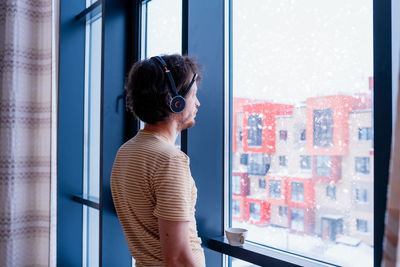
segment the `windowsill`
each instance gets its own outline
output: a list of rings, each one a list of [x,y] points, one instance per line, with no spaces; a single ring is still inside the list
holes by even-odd
[[[203,238],[203,242],[204,246],[212,250],[261,266],[305,266],[338,266],[310,258],[300,256],[290,252],[260,245],[247,240],[243,246],[237,247],[229,245],[227,238],[224,236],[222,237]]]

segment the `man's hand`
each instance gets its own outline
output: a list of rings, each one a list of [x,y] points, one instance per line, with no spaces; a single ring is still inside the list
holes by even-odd
[[[195,263],[189,240],[189,222],[181,221],[172,221],[164,220],[159,218],[158,220],[160,239],[163,256],[163,260],[166,267],[177,267],[181,266],[188,267],[196,267]]]

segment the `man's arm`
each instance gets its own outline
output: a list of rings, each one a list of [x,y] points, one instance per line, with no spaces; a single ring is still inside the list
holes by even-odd
[[[181,266],[188,267],[194,267],[196,266],[190,244],[189,239],[189,222],[185,221],[170,221],[158,218],[158,222],[160,238],[162,252],[163,254],[163,260],[166,267],[171,267],[169,266],[177,267]]]

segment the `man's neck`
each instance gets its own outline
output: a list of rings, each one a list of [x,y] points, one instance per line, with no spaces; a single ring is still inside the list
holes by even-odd
[[[165,121],[161,121],[154,124],[150,124],[146,123],[143,130],[156,133],[167,138],[170,142],[175,143],[175,141],[180,131],[179,130],[174,120],[169,120]]]

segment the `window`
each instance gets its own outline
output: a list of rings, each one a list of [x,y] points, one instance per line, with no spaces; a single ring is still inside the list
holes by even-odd
[[[279,206],[279,216],[282,217],[287,218],[287,207],[285,206]]]
[[[303,129],[300,134],[300,141],[306,141],[306,131],[307,130]]]
[[[232,216],[235,217],[240,217],[240,200],[234,199],[232,201]]]
[[[248,116],[248,147],[261,147],[262,145],[262,119],[261,115],[257,114],[252,114]]]
[[[259,153],[255,154],[249,154],[248,171],[249,174],[258,175],[264,175],[269,171],[270,165],[270,160],[266,155]]]
[[[300,168],[304,170],[310,170],[311,168],[311,156],[300,155]]]
[[[357,202],[362,203],[368,203],[368,189],[362,188],[364,189],[360,188],[356,188],[355,191],[355,198]]]
[[[260,205],[261,207],[260,203],[250,202],[250,219],[255,221],[259,221],[260,219]]]
[[[232,178],[232,193],[235,194],[240,194],[241,192],[241,176],[237,175],[233,175]]]
[[[331,109],[322,109],[318,110],[314,110],[313,112],[314,116],[313,124],[314,122],[314,146],[319,147],[332,147],[333,145],[333,110]]]
[[[354,223],[360,209],[373,218],[374,213],[354,204],[354,188],[360,185],[360,177],[354,174],[354,156],[369,152],[357,136],[359,128],[373,124],[373,92],[367,83],[373,76],[372,1],[330,1],[324,3],[316,1],[268,1],[256,0],[251,2],[240,0],[231,0],[232,23],[227,31],[232,34],[227,42],[229,46],[229,73],[226,99],[232,99],[230,117],[241,113],[249,121],[248,128],[243,127],[244,135],[249,134],[249,146],[258,144],[257,153],[271,156],[273,163],[267,177],[267,194],[269,222],[261,226],[245,220],[231,220],[231,226],[255,229],[255,234],[248,236],[248,240],[341,266],[349,266],[354,262],[322,249],[331,245],[332,250],[339,249],[340,245],[323,238],[320,221],[324,215],[329,222],[326,227],[337,233],[338,220],[342,220],[344,234],[358,239]],[[373,264],[373,239],[364,238],[362,242],[372,249],[363,252],[358,246],[353,255],[361,254],[367,265]],[[316,250],[298,246],[290,241],[303,235]],[[259,191],[258,177],[249,174],[251,193]],[[288,231],[288,242],[276,242],[267,236],[286,236],[277,225]],[[373,186],[372,175],[362,177],[362,184]],[[288,209],[288,222],[280,224],[284,206]],[[241,167],[237,155],[230,165],[235,170]],[[345,196],[345,200],[338,205],[334,202]],[[374,172],[370,156],[370,174]],[[257,113],[264,116],[249,119]],[[241,108],[232,103],[245,103]],[[231,128],[227,139],[236,130]],[[276,183],[271,180],[280,180],[280,185]],[[355,56],[357,61],[349,60]]]
[[[286,141],[288,136],[287,137],[288,133],[287,130],[280,130],[279,133],[279,140]]]
[[[266,189],[266,181],[264,177],[263,179],[259,179],[259,188],[262,189]]]
[[[291,229],[296,231],[303,232],[304,230],[304,210],[300,209],[291,209],[291,221],[290,223]]]
[[[271,180],[273,179],[269,180],[269,197],[272,198],[277,199],[281,199],[281,181],[279,180]]]
[[[304,183],[298,182],[291,182],[291,201],[296,202],[303,203],[304,201]]]
[[[369,232],[368,226],[368,222],[367,220],[357,219],[356,220],[356,224],[357,230],[358,232],[367,233]]]
[[[334,200],[336,200],[336,186],[328,185],[326,188],[326,195],[329,199]]]
[[[372,128],[370,127],[362,127],[364,128],[359,128],[358,135],[358,139],[361,141],[367,141],[372,140],[373,135],[372,132]]]
[[[279,156],[279,165],[283,167],[286,167],[287,165],[287,163],[286,156]]]
[[[236,132],[237,144],[241,145],[242,144],[243,136],[243,125],[242,127],[243,121],[243,112],[238,112],[237,115],[237,123]]]
[[[240,155],[240,164],[244,165],[248,165],[248,154],[243,153],[243,154]]]
[[[356,157],[355,160],[355,172],[358,173],[365,174],[369,174],[370,172],[370,161],[369,157]]]
[[[330,177],[331,173],[331,163],[330,156],[326,156],[324,155],[322,156],[317,156],[315,157],[316,163],[316,175],[319,176]]]

